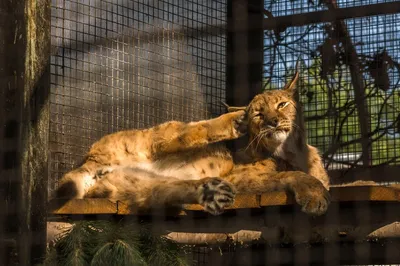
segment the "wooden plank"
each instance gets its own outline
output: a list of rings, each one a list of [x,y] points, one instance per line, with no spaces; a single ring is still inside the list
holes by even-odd
[[[233,236],[240,231],[252,231],[262,243],[274,244],[279,243],[305,243],[338,242],[343,241],[348,242],[369,239],[385,239],[399,235],[398,221],[400,221],[400,202],[377,202],[373,204],[369,202],[361,202],[357,204],[339,203],[333,202],[325,215],[317,217],[312,217],[301,212],[300,208],[274,207],[256,209],[249,213],[249,209],[234,210],[226,211],[223,215],[215,216],[202,212],[196,212],[186,211],[188,215],[176,217],[148,217],[144,216],[140,217],[140,221],[150,223],[154,234],[167,234],[171,232],[192,233],[200,234],[200,237],[192,238],[192,243],[201,239],[211,242],[221,242],[221,234]],[[137,221],[137,216],[125,216],[119,216],[126,221]],[[93,218],[72,215],[72,219],[91,219]],[[251,238],[250,233],[240,238]],[[101,219],[97,214],[93,219]]]
[[[346,187],[332,187],[330,191],[331,196],[333,202],[345,202],[368,201],[385,201],[389,202],[396,201],[400,201],[400,189],[393,186],[348,186]],[[261,199],[260,206],[273,206],[292,205],[294,202],[293,196],[287,193],[281,192],[272,192],[270,193],[266,193],[261,195]]]
[[[114,203],[106,199],[87,199],[81,200],[76,199],[66,202],[60,201],[51,201],[52,214],[109,214],[128,215],[137,214],[136,208],[131,208],[122,202]],[[332,197],[332,202],[360,202],[364,201],[377,202],[400,202],[400,188],[396,187],[370,186],[350,186],[346,187],[332,187],[330,192]],[[242,194],[237,195],[234,203],[228,210],[250,209],[263,207],[282,206],[294,205],[293,195],[283,192],[272,192],[260,195]],[[203,211],[203,206],[196,204],[185,205],[185,211]],[[185,213],[180,214],[185,216]]]
[[[350,186],[348,187],[332,187],[330,193],[331,193],[332,201],[336,202],[377,201],[400,201],[400,190],[394,187],[372,186]],[[255,208],[271,206],[280,206],[291,205],[295,203],[293,196],[284,192],[272,192],[268,193],[265,193],[261,195],[237,195],[233,206],[227,209],[232,209]],[[184,209],[189,210],[202,210],[203,208],[199,205],[189,205]]]
[[[312,217],[303,213],[297,205],[293,205],[293,196],[280,192],[264,194],[260,196],[254,195],[238,195],[233,208],[227,210],[223,215],[215,216],[205,213],[200,205],[190,205],[179,215],[170,216],[167,212],[164,217],[158,214],[147,220],[146,216],[141,217],[141,221],[147,221],[151,224],[155,234],[164,234],[175,231],[174,240],[187,241],[191,243],[205,241],[209,243],[223,243],[225,238],[229,243],[231,238],[253,241],[253,239],[261,243],[275,244],[280,243],[320,243],[322,239],[325,242],[349,242],[370,239],[386,239],[399,236],[400,206],[400,189],[391,187],[367,186],[360,186],[356,187],[334,187],[331,192],[333,201],[325,215],[317,217]],[[126,219],[137,219],[136,211],[121,202],[113,203],[105,199],[87,199],[83,200],[72,200],[56,208],[52,213],[56,215],[68,215],[75,219],[82,219],[81,215],[96,215],[105,214],[122,216]],[[245,236],[240,235],[239,231],[245,232]],[[192,233],[192,235],[185,235],[185,233]]]
[[[210,241],[220,241],[216,234],[226,233],[230,235],[242,230],[247,230],[261,233],[260,241],[271,244],[278,243],[312,243],[350,241],[364,240],[370,237],[374,239],[395,237],[399,234],[397,222],[400,218],[400,203],[384,203],[380,202],[373,204],[362,202],[358,204],[337,203],[333,202],[325,215],[318,217],[312,217],[301,212],[300,208],[262,208],[255,212],[241,211],[228,211],[224,214],[219,216],[206,215],[200,216],[191,216],[189,211],[187,216],[175,220],[155,219],[151,220],[152,226],[161,232],[203,233],[212,235],[204,235],[200,237]],[[193,242],[198,240],[192,238]]]
[[[241,230],[234,233],[208,233],[210,234],[204,233],[192,233],[172,232],[166,235],[169,239],[173,240],[178,243],[182,244],[193,245],[209,245],[228,244],[233,241],[237,243],[250,243],[259,240],[261,237],[262,233],[261,231]]]
[[[135,214],[137,213],[133,208],[129,207],[130,206],[122,202],[117,202],[116,208],[117,207],[116,213],[119,215],[124,215],[133,214],[131,213]]]
[[[178,243],[192,245],[203,245],[201,244],[211,245],[228,244],[232,242],[232,241],[237,242],[250,244],[255,242],[260,243],[267,243],[282,242],[282,237],[276,237],[282,234],[282,227],[263,227],[260,231],[252,230],[240,230],[233,233],[202,233],[180,232],[172,232],[167,234],[167,237]],[[391,239],[396,238],[400,239],[400,222],[393,222],[393,223],[380,227],[370,232],[371,233],[358,231],[356,236],[354,233],[354,227],[351,233],[348,232],[349,226],[346,231],[344,228],[339,227],[325,226],[324,235],[330,237],[326,240],[333,242],[343,241],[348,242],[354,240],[368,240],[375,241],[379,239]],[[309,237],[306,240],[313,242],[318,242],[317,238]],[[317,230],[313,229],[313,233],[318,233]],[[332,237],[332,234],[336,234],[337,237]]]
[[[236,197],[234,202],[233,205],[226,209],[241,209],[256,208],[260,208],[260,199],[261,195],[251,194],[241,194]],[[185,205],[185,210],[192,211],[199,211],[204,210],[202,206],[198,204],[192,204],[188,205]]]
[[[261,206],[278,206],[291,205],[295,202],[293,196],[287,193],[281,192],[272,192],[270,193],[265,193],[261,195],[260,207]]]
[[[52,210],[51,213],[57,215],[68,215],[68,214],[72,215],[89,214],[87,215],[94,214],[117,214],[118,210],[117,203],[114,203],[107,199],[73,199],[68,201],[55,200],[51,201],[49,205],[49,209]]]
[[[400,189],[394,187],[374,186],[360,186],[354,187],[348,186],[350,187],[333,187],[330,192],[332,197],[333,201],[340,202],[345,202],[368,201],[383,201],[390,202],[395,201],[400,201]]]
[[[236,198],[232,206],[231,206],[227,209],[242,209],[255,208],[259,208],[260,206],[260,195],[252,194],[241,194]]]

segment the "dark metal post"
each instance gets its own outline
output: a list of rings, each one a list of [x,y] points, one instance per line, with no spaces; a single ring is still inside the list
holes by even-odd
[[[247,105],[254,96],[262,91],[263,43],[263,6],[264,2],[260,0],[251,1],[241,0],[228,1],[227,50],[227,104],[235,106],[242,106]],[[236,142],[237,145],[241,146],[239,142]],[[240,140],[242,145],[244,141]]]

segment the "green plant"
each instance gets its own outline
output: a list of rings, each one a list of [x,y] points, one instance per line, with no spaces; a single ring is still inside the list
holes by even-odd
[[[74,223],[72,227],[65,230],[56,241],[54,245],[49,249],[43,265],[78,266],[82,266],[91,265],[96,266],[101,265],[114,266],[135,265],[139,266],[152,265],[173,265],[180,266],[189,265],[187,260],[182,255],[182,248],[174,242],[162,236],[154,236],[149,229],[142,225],[136,223],[132,223],[101,221],[80,221]]]

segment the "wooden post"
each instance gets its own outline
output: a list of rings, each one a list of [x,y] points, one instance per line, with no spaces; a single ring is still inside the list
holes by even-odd
[[[0,65],[1,107],[0,124],[2,125],[0,136],[1,152],[0,177],[2,196],[0,210],[3,224],[0,228],[0,242],[7,243],[16,243],[18,265],[33,265],[39,263],[45,254],[46,240],[47,167],[48,117],[48,93],[49,83],[48,60],[50,56],[50,0],[9,0],[0,2]],[[17,262],[11,261],[5,261],[11,254],[0,252],[0,264],[6,265]]]

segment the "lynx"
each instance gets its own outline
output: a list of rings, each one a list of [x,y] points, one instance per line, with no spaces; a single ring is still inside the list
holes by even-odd
[[[322,215],[326,211],[330,201],[329,192],[329,180],[318,153],[317,149],[307,144],[301,109],[296,97],[298,73],[283,89],[268,91],[254,97],[247,107],[229,107],[229,112],[213,119],[187,123],[172,121],[147,129],[121,131],[105,136],[92,145],[83,165],[63,176],[56,194],[57,198],[107,198],[113,201],[122,201],[142,211],[168,207],[180,207],[184,204],[201,204],[208,213],[218,215],[234,202],[235,193],[262,193],[281,190],[292,192],[296,201],[304,212],[311,215]],[[222,145],[224,141],[238,138],[249,133],[248,147],[237,155],[233,154]]]

